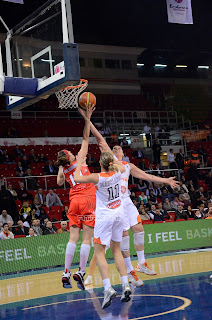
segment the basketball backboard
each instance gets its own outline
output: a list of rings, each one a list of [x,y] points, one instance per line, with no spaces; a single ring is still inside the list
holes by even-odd
[[[16,84],[15,91],[11,93],[11,89],[5,91],[5,83],[4,90],[0,89],[7,97],[7,110],[19,110],[49,96],[55,92],[69,85],[79,84],[80,78],[80,71],[78,51],[78,46],[74,43],[71,11],[70,0],[48,0],[45,4],[38,9],[15,27],[9,32],[5,44],[6,48],[7,68],[7,76],[5,82],[12,77],[17,79],[24,78],[32,79],[34,78],[38,79],[35,94],[26,94],[19,90]]]

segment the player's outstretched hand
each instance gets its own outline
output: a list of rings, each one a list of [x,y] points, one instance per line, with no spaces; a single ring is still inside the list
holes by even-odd
[[[101,141],[99,144],[99,148],[101,152],[102,153],[108,151],[108,146],[106,142],[107,141]]]
[[[90,118],[95,109],[95,105],[91,105],[90,103],[88,108],[85,103],[85,108],[86,108],[85,110],[81,108],[78,108],[79,113],[80,113],[85,120],[90,120]]]
[[[178,188],[178,187],[180,183],[179,181],[173,180],[177,177],[172,177],[168,178],[168,183],[171,187],[172,189],[177,188]]]

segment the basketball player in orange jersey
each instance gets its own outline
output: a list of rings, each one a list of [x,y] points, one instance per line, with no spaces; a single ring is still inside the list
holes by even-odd
[[[72,276],[77,283],[77,286],[84,291],[84,282],[85,270],[90,250],[90,245],[94,230],[95,218],[95,211],[96,203],[95,188],[93,183],[88,184],[80,183],[76,183],[74,180],[74,174],[77,167],[77,162],[74,155],[69,150],[63,150],[58,153],[56,164],[59,168],[57,179],[57,184],[60,186],[64,184],[65,180],[70,184],[70,191],[69,195],[70,205],[67,216],[70,224],[70,238],[66,248],[65,261],[65,270],[62,276],[63,288],[72,288],[71,279],[70,280],[71,274],[70,269],[78,240],[80,235],[80,230],[83,229],[83,234],[82,243],[80,251],[80,261],[79,270]],[[90,106],[85,111],[86,116],[81,149],[87,154],[88,150],[88,143],[90,132],[90,118],[95,108]],[[81,167],[81,174],[84,176],[91,175],[84,160]]]
[[[80,175],[80,172],[86,153],[82,151],[78,153],[77,160],[77,168],[74,175],[74,181],[80,183],[93,183],[96,187],[96,217],[94,231],[94,248],[98,266],[104,285],[104,299],[102,307],[104,309],[110,306],[112,300],[118,294],[111,286],[109,275],[109,268],[105,256],[105,248],[109,245],[114,256],[116,267],[120,274],[122,281],[122,291],[121,302],[126,302],[130,300],[131,290],[128,281],[127,272],[123,257],[120,248],[120,244],[122,239],[124,215],[121,197],[121,175],[125,170],[124,166],[118,161],[114,159],[112,154],[108,152],[103,152],[100,157],[100,161],[101,173],[93,173],[87,176]]]
[[[141,272],[142,272],[148,275],[156,275],[156,272],[150,269],[147,264],[145,260],[144,251],[144,231],[140,216],[135,206],[132,202],[128,193],[128,182],[130,173],[133,177],[153,182],[169,184],[173,189],[178,186],[179,182],[175,181],[174,177],[168,178],[163,178],[151,175],[146,173],[138,168],[133,164],[122,161],[123,156],[124,156],[122,148],[118,145],[113,147],[113,153],[107,144],[103,137],[91,122],[91,131],[97,140],[97,142],[101,144],[104,151],[107,151],[113,154],[124,166],[126,170],[122,175],[122,192],[124,211],[125,212],[123,237],[121,247],[122,252],[127,269],[129,279],[134,285],[139,287],[143,284],[142,280],[138,278],[134,270]],[[130,255],[130,246],[129,229],[133,230],[134,236],[134,243],[138,258],[138,264],[135,270],[132,266]],[[92,284],[92,275],[90,271],[88,278],[85,282],[85,284]],[[92,270],[94,273],[95,256],[91,262]],[[86,118],[86,114],[82,112],[82,116]]]

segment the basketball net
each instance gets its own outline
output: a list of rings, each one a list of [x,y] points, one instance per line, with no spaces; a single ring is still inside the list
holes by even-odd
[[[85,90],[88,85],[88,81],[84,79],[81,79],[79,84],[75,86],[69,86],[55,93],[59,103],[59,107],[58,108],[62,109],[66,109],[70,108],[71,109],[78,108],[78,99],[81,92]]]

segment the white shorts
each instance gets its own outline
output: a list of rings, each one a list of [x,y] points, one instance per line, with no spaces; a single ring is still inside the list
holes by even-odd
[[[120,213],[112,215],[108,215],[108,216],[104,215],[95,219],[94,234],[94,243],[98,243],[110,247],[110,241],[112,240],[116,242],[121,242],[122,240],[123,229],[124,219],[123,211],[120,212]]]
[[[131,227],[141,222],[141,219],[138,211],[136,207],[131,200],[130,197],[125,197],[127,198],[122,198],[123,207],[124,211],[124,231],[128,231]]]

